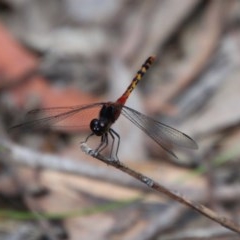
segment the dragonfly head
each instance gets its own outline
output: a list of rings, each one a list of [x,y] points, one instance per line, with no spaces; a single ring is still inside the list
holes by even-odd
[[[95,135],[100,136],[101,136],[108,131],[109,124],[108,123],[108,122],[103,119],[93,119],[90,124],[90,128]]]

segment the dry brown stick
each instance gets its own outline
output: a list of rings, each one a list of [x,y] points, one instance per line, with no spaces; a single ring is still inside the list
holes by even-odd
[[[117,175],[112,172],[110,172],[105,168],[98,167],[96,170],[96,166],[85,161],[84,162],[79,159],[74,159],[64,156],[60,156],[52,154],[43,153],[30,149],[26,147],[15,144],[2,138],[0,141],[0,157],[3,159],[7,159],[7,163],[11,163],[36,168],[43,168],[55,171],[84,176],[87,177],[103,181],[115,183],[119,185],[126,186],[133,188],[140,189],[143,191],[148,191],[150,190],[140,183],[133,180],[130,175],[125,177],[124,179],[122,174]],[[214,193],[219,201],[232,201],[237,199],[240,195],[239,185],[226,186],[222,185],[214,189]],[[191,189],[191,197],[199,201],[204,201],[206,198],[206,192],[197,190]],[[237,154],[233,149],[229,152],[234,152],[232,156],[234,158]],[[0,189],[3,188],[4,190],[4,186],[2,184]]]
[[[110,172],[105,168],[96,167],[92,164],[85,161],[81,163],[80,159],[75,159],[64,156],[59,156],[54,154],[46,153],[42,153],[23,146],[18,145],[10,141],[4,139],[4,133],[2,133],[0,140],[0,158],[5,160],[6,164],[11,163],[36,168],[44,168],[55,171],[79,175],[103,181],[115,183],[119,185],[140,189],[144,191],[148,191],[148,188],[147,188],[138,182],[132,180],[132,177],[128,176],[124,179],[121,174],[117,175],[112,172]]]
[[[172,199],[181,203],[193,209],[225,227],[235,232],[240,234],[240,226],[236,224],[232,221],[223,216],[218,215],[217,213],[206,207],[196,202],[190,200],[183,196],[179,193],[176,191],[170,190],[146,176],[138,172],[131,169],[117,160],[114,160],[107,158],[96,152],[87,146],[85,142],[81,143],[81,147],[82,151],[91,156],[99,160],[120,170],[124,172],[145,184],[146,185],[150,188],[160,193],[164,193],[165,194]]]

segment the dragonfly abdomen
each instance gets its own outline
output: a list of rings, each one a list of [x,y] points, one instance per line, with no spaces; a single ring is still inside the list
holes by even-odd
[[[150,56],[144,63],[141,67],[139,71],[137,73],[128,87],[121,97],[117,100],[117,102],[123,105],[124,105],[129,96],[134,89],[150,67],[153,63],[155,59],[155,57],[154,56]]]

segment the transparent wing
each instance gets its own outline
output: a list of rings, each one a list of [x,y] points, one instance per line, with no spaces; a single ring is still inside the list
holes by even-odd
[[[155,120],[135,110],[125,106],[123,106],[122,111],[121,113],[128,119],[144,132],[156,142],[164,149],[172,155],[177,158],[177,156],[169,149],[173,146],[183,147],[186,148],[197,149],[198,147],[195,141],[185,134],[169,126]]]
[[[14,126],[9,129],[12,129],[20,128],[25,130],[38,129],[48,128],[52,129],[65,130],[82,130],[89,126],[90,122],[93,118],[97,118],[99,113],[100,109],[104,103],[95,103],[91,104],[78,106],[66,107],[56,107],[50,108],[34,109],[27,113],[26,118],[29,119],[35,119],[33,120],[29,120],[23,123]]]

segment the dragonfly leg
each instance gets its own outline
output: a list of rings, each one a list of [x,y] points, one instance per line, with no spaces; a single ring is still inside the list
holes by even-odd
[[[94,133],[90,133],[92,134],[88,135],[86,139],[84,139],[86,140],[81,143],[86,143],[90,137],[91,137],[95,134]]]
[[[112,158],[117,161],[119,161],[118,156],[117,156],[119,148],[120,142],[120,137],[118,133],[112,129],[110,127],[109,131],[110,137],[111,135],[113,142],[112,140],[111,153],[111,158]],[[117,146],[114,154],[116,155],[114,157],[113,154],[115,139],[117,142]]]
[[[101,137],[101,141],[99,145],[96,149],[95,152],[98,153],[99,153],[105,149],[108,145],[108,133],[104,133]]]

